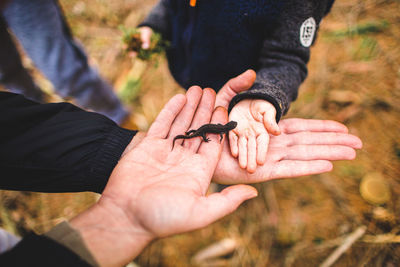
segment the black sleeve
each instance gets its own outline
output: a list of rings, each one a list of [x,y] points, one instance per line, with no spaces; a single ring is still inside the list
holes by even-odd
[[[288,110],[291,102],[297,98],[298,88],[307,76],[307,65],[310,55],[310,45],[315,40],[319,24],[323,17],[331,8],[333,0],[306,0],[304,1],[292,0],[286,2],[278,22],[275,26],[273,31],[266,34],[258,61],[257,76],[256,80],[253,86],[250,90],[237,95],[232,100],[230,104],[229,111],[237,103],[243,99],[263,99],[268,101],[273,104],[277,111],[276,120],[278,121]],[[310,22],[306,25],[314,24],[314,34],[308,43],[301,40],[307,37],[302,36],[304,30],[306,21]]]
[[[53,266],[62,267],[90,267],[91,265],[67,248],[47,237],[33,234],[31,234],[24,238],[12,249],[0,255],[0,266],[32,266],[55,267]]]
[[[121,128],[112,121],[100,114],[84,111],[69,103],[41,104],[28,100],[20,95],[0,91],[0,189],[21,190],[44,192],[74,192],[83,191],[102,192],[112,171],[124,150],[134,136],[136,132]]]
[[[158,32],[162,34],[164,38],[169,39],[171,26],[170,25],[170,0],[160,0],[158,4],[153,8],[149,14],[142,23],[138,25],[138,27],[145,26],[147,26]]]

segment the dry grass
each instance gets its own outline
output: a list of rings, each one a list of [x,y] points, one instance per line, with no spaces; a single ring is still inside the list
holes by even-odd
[[[309,76],[301,88],[298,100],[293,104],[287,117],[300,117],[338,120],[344,122],[354,134],[360,136],[364,143],[364,148],[358,152],[357,159],[350,162],[336,162],[332,173],[290,180],[282,180],[256,185],[260,193],[259,197],[244,204],[235,213],[204,229],[158,241],[149,246],[136,261],[141,266],[191,266],[191,257],[202,248],[227,237],[235,238],[240,245],[233,253],[210,266],[315,266],[321,264],[343,240],[345,236],[361,225],[367,225],[367,235],[378,235],[386,233],[398,234],[400,225],[400,125],[400,1],[360,0],[337,0],[329,16],[323,20],[318,40],[312,50],[312,57],[309,64]],[[107,1],[98,0],[72,1],[63,0],[63,5],[74,32],[84,45],[104,76],[113,81],[117,88],[122,86],[132,63],[120,51],[119,32],[116,28],[120,24],[136,25],[156,1],[123,0]],[[1,204],[1,225],[19,234],[25,234],[28,228],[43,233],[63,218],[70,218],[96,200],[93,194],[56,194],[52,195],[9,192],[0,192]],[[148,66],[142,81],[141,92],[132,105],[135,121],[145,131],[165,102],[180,89],[169,75],[165,60],[161,60],[159,68]],[[398,243],[385,242],[377,244],[358,241],[338,260],[335,266],[398,266],[400,262],[400,248]],[[373,215],[374,207],[363,200],[359,193],[359,185],[362,178],[371,171],[381,173],[390,186],[393,198],[382,207],[393,219],[381,218]],[[380,27],[381,32],[367,32],[371,23]],[[335,94],[343,94],[348,101],[337,101]]]

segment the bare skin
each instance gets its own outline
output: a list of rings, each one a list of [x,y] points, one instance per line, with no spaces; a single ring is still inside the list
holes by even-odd
[[[184,95],[177,95],[168,102],[149,130],[145,138],[122,158],[114,170],[104,191],[98,203],[71,221],[71,225],[80,232],[85,242],[97,261],[102,266],[121,266],[126,264],[139,254],[143,248],[155,239],[204,227],[218,219],[234,211],[243,201],[257,196],[257,192],[253,187],[246,185],[235,185],[221,192],[205,196],[222,150],[218,135],[210,135],[211,142],[203,142],[198,146],[176,145],[171,152],[173,137],[170,132],[184,132],[189,129],[191,124],[198,124],[198,108],[204,104],[204,99],[195,105],[190,105],[189,111],[194,119],[183,122],[175,120],[189,104]],[[211,118],[213,108],[209,110],[209,116],[213,124],[226,124],[228,119],[226,109],[220,107],[216,109]],[[201,89],[194,86],[191,97],[195,98],[197,92],[202,93]]]
[[[85,242],[96,259],[101,266],[122,266],[134,258],[154,239],[201,228],[234,211],[243,201],[257,196],[257,191],[251,186],[239,184],[227,188],[221,192],[205,196],[206,192],[213,175],[215,181],[223,183],[249,183],[329,171],[332,167],[330,160],[351,159],[356,155],[354,149],[363,146],[358,138],[348,134],[345,126],[337,122],[316,120],[288,119],[279,123],[283,134],[271,137],[267,158],[271,158],[268,164],[258,166],[255,174],[250,174],[239,166],[226,145],[218,143],[219,135],[210,135],[212,142],[202,142],[200,138],[187,140],[178,144],[170,151],[175,134],[198,128],[205,123],[226,124],[228,120],[226,109],[219,107],[212,113],[215,105],[227,105],[234,94],[251,86],[253,72],[249,71],[227,83],[216,99],[214,90],[195,87],[190,88],[186,95],[178,95],[169,101],[150,128],[146,136],[140,135],[141,140],[133,140],[113,172],[99,202],[72,220],[71,225],[80,232]]]
[[[280,178],[301,176],[327,172],[332,170],[332,160],[350,160],[354,158],[356,149],[362,148],[362,141],[357,137],[348,133],[347,127],[337,122],[320,120],[290,119],[284,119],[279,124],[283,133],[278,136],[269,135],[271,148],[266,152],[267,164],[257,167],[255,173],[250,173],[238,165],[237,159],[231,153],[228,143],[224,144],[221,157],[214,176],[213,181],[224,184],[239,183],[257,183]],[[221,88],[215,99],[215,91],[209,88],[204,89],[201,96],[201,87],[193,87],[186,94],[193,96],[188,100],[191,105],[196,105],[200,99],[204,99],[198,107],[197,118],[192,122],[193,113],[184,106],[185,111],[179,114],[179,123],[186,125],[191,124],[190,129],[197,129],[202,125],[210,122],[209,110],[219,106],[227,108],[232,98],[237,94],[250,88],[255,80],[255,71],[249,70],[229,81]],[[138,133],[125,151],[129,151],[135,142],[139,143],[146,133]],[[199,146],[202,140],[197,139],[186,140],[185,146]],[[180,134],[172,129],[171,136]],[[290,159],[284,157],[290,151]],[[305,135],[305,139],[299,138]]]
[[[280,130],[275,118],[276,114],[276,110],[274,106],[267,101],[260,99],[247,99],[241,101],[233,107],[229,116],[229,120],[238,122],[238,127],[229,133],[229,137],[230,149],[233,157],[238,158],[239,166],[251,173],[255,172],[258,165],[263,165],[266,161],[266,157],[269,141],[269,135],[280,135]],[[154,32],[150,27],[144,26],[139,28],[140,33],[141,31],[142,48],[147,49],[150,45],[151,36]]]
[[[255,172],[258,165],[263,165],[266,161],[266,157],[270,138],[270,134],[275,135],[280,135],[280,130],[275,118],[276,114],[276,110],[274,106],[267,101],[259,99],[245,99],[236,104],[229,115],[230,120],[234,120],[238,122],[238,127],[229,133],[229,140],[232,156],[238,158],[239,166],[251,173]]]

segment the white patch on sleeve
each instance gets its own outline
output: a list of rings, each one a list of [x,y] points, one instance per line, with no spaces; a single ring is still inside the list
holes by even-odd
[[[305,47],[310,47],[313,41],[315,35],[316,29],[316,22],[314,18],[312,17],[310,17],[303,22],[300,28],[300,43]]]

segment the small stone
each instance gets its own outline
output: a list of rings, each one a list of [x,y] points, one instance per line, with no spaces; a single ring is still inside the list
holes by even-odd
[[[365,176],[362,180],[360,184],[360,193],[363,198],[369,203],[375,205],[381,205],[386,203],[390,200],[391,196],[391,192],[389,186],[386,182],[383,176],[379,173],[372,173]]]
[[[328,93],[328,101],[336,103],[340,105],[360,104],[361,102],[362,101],[360,96],[356,93],[352,91],[348,90],[333,90]]]
[[[76,15],[81,15],[85,12],[86,8],[86,6],[85,2],[81,1],[78,2],[74,5],[72,9],[72,13]]]
[[[373,217],[376,221],[381,222],[387,223],[392,223],[392,224],[396,222],[396,217],[393,213],[382,207],[375,207],[372,212]]]

